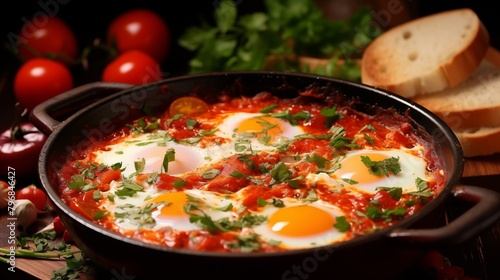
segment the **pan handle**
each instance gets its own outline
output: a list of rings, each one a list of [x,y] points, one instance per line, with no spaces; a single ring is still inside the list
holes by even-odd
[[[133,86],[132,84],[100,82],[91,83],[76,87],[55,97],[43,102],[34,108],[30,115],[30,121],[43,133],[47,135],[51,134],[60,122],[80,109],[90,104],[111,94],[124,90]]]
[[[452,245],[459,244],[476,236],[486,229],[491,226],[500,219],[500,193],[489,189],[479,187],[464,185],[459,185],[452,190],[453,198],[473,203],[475,204],[464,213],[446,225],[433,229],[396,229],[389,234],[392,239],[406,244],[427,245]]]

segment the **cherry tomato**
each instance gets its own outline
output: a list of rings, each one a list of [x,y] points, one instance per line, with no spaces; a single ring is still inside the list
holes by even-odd
[[[64,230],[62,239],[65,243],[69,243],[72,242],[72,238],[68,231],[66,230]]]
[[[156,13],[150,10],[144,9],[135,9],[124,13],[115,18],[108,27],[107,34],[107,41],[109,45],[114,45],[119,53],[135,49],[143,51],[147,53],[160,63],[165,59],[169,50],[171,41],[169,28],[164,20]]]
[[[73,78],[68,68],[59,62],[46,58],[35,58],[24,63],[17,72],[14,81],[14,93],[21,106],[31,111],[34,107],[44,101],[73,88]]]
[[[160,80],[161,76],[160,66],[158,62],[149,55],[141,51],[135,50],[131,50],[121,54],[106,66],[102,75],[102,81],[109,82],[129,83],[130,84],[139,85]]]
[[[28,21],[23,25],[19,34],[19,43],[18,47],[19,51],[19,55],[22,59],[27,60],[37,57],[49,57],[67,65],[74,63],[78,55],[78,47],[76,37],[75,35],[68,25],[62,20],[56,17],[35,17],[32,21]]]
[[[182,114],[188,116],[195,116],[204,113],[208,111],[208,104],[201,99],[197,97],[189,96],[184,96],[186,97],[181,97],[174,100],[169,107],[169,113],[172,117],[178,114]]]
[[[59,216],[55,216],[57,217],[54,217],[53,222],[54,229],[57,235],[62,235],[66,229],[65,228],[64,223],[63,225],[62,221]]]
[[[17,191],[16,190],[15,200],[26,199],[32,202],[38,210],[42,211],[46,209],[47,203],[47,197],[44,191],[34,185],[30,185]]]
[[[23,181],[25,179],[31,178],[37,174],[37,169],[39,154],[47,138],[44,134],[39,131],[34,125],[29,122],[25,122],[18,125],[18,128],[14,130],[14,136],[10,128],[6,130],[0,135],[0,168],[3,170],[12,172],[12,177],[15,177],[19,181]]]

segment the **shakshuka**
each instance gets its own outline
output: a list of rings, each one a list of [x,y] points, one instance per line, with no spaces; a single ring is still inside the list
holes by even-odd
[[[100,141],[90,141],[83,153],[72,156],[58,172],[61,198],[75,211],[91,221],[124,236],[167,247],[220,252],[271,252],[316,247],[347,241],[387,227],[413,214],[439,194],[444,184],[443,170],[429,140],[402,115],[390,110],[375,114],[362,113],[351,106],[311,91],[305,91],[296,97],[283,99],[264,91],[252,97],[231,97],[221,94],[216,103],[207,103],[195,95],[176,98],[161,114],[137,118]]]

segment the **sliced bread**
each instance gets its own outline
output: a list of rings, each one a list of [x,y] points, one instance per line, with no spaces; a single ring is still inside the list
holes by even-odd
[[[475,12],[467,8],[463,8],[430,15],[412,20],[388,30],[375,39],[364,51],[361,63],[361,82],[370,85],[385,89],[408,98],[438,91],[455,86],[467,78],[473,72],[483,59],[489,45],[489,34]]]
[[[479,128],[471,129],[454,131],[462,147],[465,158],[466,157],[486,156],[494,154],[500,152],[500,127],[481,127]]]
[[[487,156],[500,152],[500,52],[490,47],[484,60],[468,79],[453,88],[449,88],[441,92],[413,98],[414,101],[422,105],[432,111],[450,126],[460,141],[465,157]]]
[[[474,129],[480,127],[500,127],[500,58],[500,54],[492,48],[490,48],[487,55],[478,68],[477,67],[470,77],[458,85],[452,88],[448,88],[442,91],[412,98],[412,100],[427,108],[438,116],[450,126],[453,130],[459,130]]]

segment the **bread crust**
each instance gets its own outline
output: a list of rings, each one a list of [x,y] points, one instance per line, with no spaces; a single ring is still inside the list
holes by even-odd
[[[454,131],[462,147],[464,157],[472,157],[493,155],[494,154],[500,152],[500,127],[482,127],[477,129],[458,131]]]
[[[486,29],[475,13],[471,9],[465,8],[438,13],[413,20],[389,30],[378,37],[366,48],[361,61],[361,82],[366,84],[384,89],[409,98],[439,91],[456,85],[467,78],[477,67],[483,59],[489,46],[489,35]],[[472,23],[469,27],[473,33],[469,40],[464,40],[456,53],[442,54],[447,58],[430,69],[418,71],[412,75],[402,76],[400,69],[411,67],[413,62],[405,57],[400,57],[392,54],[402,50],[396,50],[399,46],[395,46],[390,42],[400,40],[408,30],[416,30],[429,21],[447,20],[450,15],[459,13],[472,19]],[[425,52],[421,51],[419,56],[425,56]],[[446,38],[439,38],[435,40],[446,40]],[[434,35],[430,33],[429,38]]]
[[[471,40],[470,44],[466,47],[448,62],[440,67],[448,81],[448,87],[454,87],[466,79],[479,65],[484,58],[489,47],[489,34],[483,24],[479,21],[478,30],[475,37]]]

